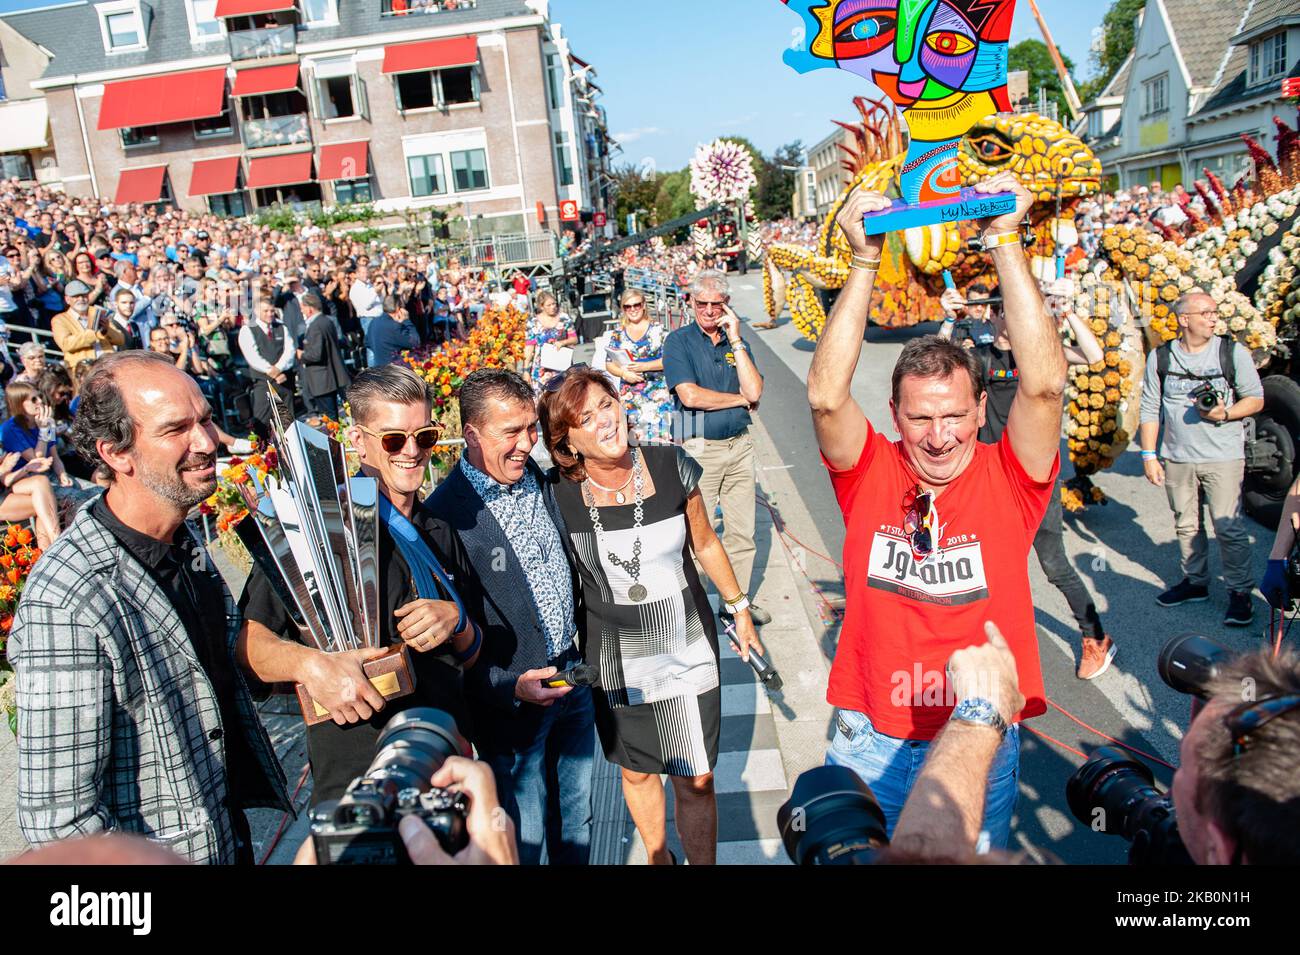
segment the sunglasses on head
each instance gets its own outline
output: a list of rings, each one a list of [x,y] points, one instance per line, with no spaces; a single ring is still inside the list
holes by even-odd
[[[905,495],[903,505],[905,514],[904,529],[908,534],[914,557],[918,560],[922,560],[930,556],[934,550],[933,535],[931,529],[934,510],[933,505],[933,491],[923,491],[919,485],[915,485]]]
[[[544,392],[551,393],[558,391],[569,374],[578,369],[584,369],[589,366],[585,363],[575,363],[569,368],[552,378],[544,387]]]
[[[1232,737],[1234,745],[1234,758],[1249,750],[1251,742],[1251,734],[1273,720],[1293,711],[1300,710],[1300,694],[1287,694],[1244,703],[1230,711],[1223,719]]]
[[[438,443],[442,429],[436,425],[429,425],[411,432],[399,430],[389,430],[381,432],[374,431],[364,426],[357,425],[358,429],[374,437],[379,439],[381,446],[386,453],[397,454],[405,448],[408,438],[414,438],[417,446],[420,450],[430,450]]]

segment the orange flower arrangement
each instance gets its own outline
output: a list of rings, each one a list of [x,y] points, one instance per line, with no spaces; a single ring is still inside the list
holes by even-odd
[[[8,638],[22,591],[32,568],[43,552],[35,546],[33,532],[26,526],[8,524],[5,529],[3,539],[0,543],[0,569],[4,570],[0,578],[0,709],[4,710],[11,731],[16,732],[16,713],[12,693],[12,673],[5,654]]]

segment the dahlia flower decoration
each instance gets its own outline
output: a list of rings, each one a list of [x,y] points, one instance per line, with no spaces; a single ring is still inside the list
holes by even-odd
[[[751,154],[740,144],[723,140],[718,140],[711,144],[699,146],[690,164],[691,174],[691,192],[700,208],[717,203],[732,203],[745,199],[757,182]]]

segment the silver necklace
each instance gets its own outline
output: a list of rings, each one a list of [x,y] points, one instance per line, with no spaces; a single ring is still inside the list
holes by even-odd
[[[609,488],[595,482],[588,473],[587,480],[591,485],[601,490],[614,495],[617,504],[622,505],[626,503],[626,497],[623,491],[632,480],[635,472],[635,466],[632,472],[630,471],[627,479],[617,488]]]
[[[628,592],[628,599],[638,603],[646,599],[649,590],[639,581],[641,566],[642,541],[639,533],[643,518],[643,492],[644,484],[640,458],[637,449],[632,448],[633,463],[631,479],[634,483],[635,506],[633,531],[638,532],[634,542],[632,557],[628,560],[621,559],[611,549],[606,553],[610,563],[623,569],[634,581]],[[583,494],[598,541],[603,545],[604,529],[589,484],[600,488],[588,476],[583,485]]]

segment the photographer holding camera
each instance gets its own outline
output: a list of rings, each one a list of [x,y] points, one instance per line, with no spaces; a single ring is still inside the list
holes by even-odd
[[[1205,689],[1209,700],[1192,721],[1181,743],[1179,767],[1170,790],[1184,843],[1195,864],[1300,865],[1300,657],[1290,651],[1274,656],[1271,650],[1263,649],[1242,655],[1220,667]]]
[[[1184,294],[1175,305],[1181,336],[1150,353],[1143,382],[1140,421],[1140,443],[1146,477],[1156,487],[1164,486],[1174,514],[1183,574],[1182,581],[1159,596],[1156,602],[1165,607],[1208,600],[1208,543],[1201,516],[1200,494],[1205,494],[1221,553],[1229,599],[1224,625],[1248,626],[1252,619],[1251,594],[1253,583],[1251,552],[1241,508],[1241,489],[1244,472],[1244,420],[1263,409],[1263,388],[1248,349],[1214,333],[1219,316],[1215,300],[1203,291]]]

